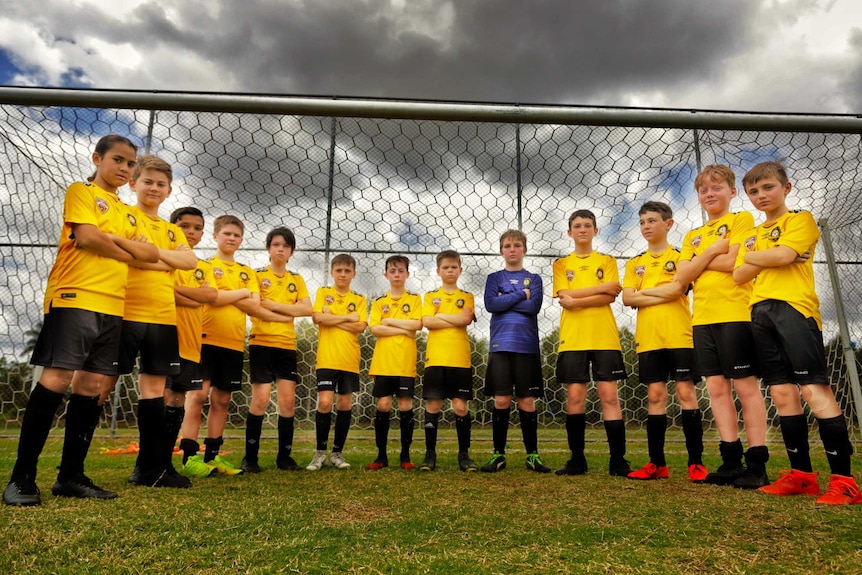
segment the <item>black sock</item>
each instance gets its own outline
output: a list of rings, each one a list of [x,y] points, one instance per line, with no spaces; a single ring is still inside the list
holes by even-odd
[[[77,394],[72,394],[67,405],[64,442],[58,476],[58,481],[62,482],[70,480],[76,476],[84,473],[84,463],[90,443],[89,432],[95,412],[99,409],[98,402],[98,396],[85,396]]]
[[[698,409],[689,410],[683,409],[681,413],[682,419],[682,426],[685,438],[685,442],[688,455],[688,465],[702,464],[702,455],[704,450],[703,439],[702,412]]]
[[[292,451],[292,445],[294,437],[294,416],[288,417],[278,416],[278,449],[277,460],[285,459],[291,455]]]
[[[91,419],[87,430],[86,443],[84,450],[85,456],[89,451],[95,431],[98,426],[104,410],[104,404],[97,404],[97,406],[91,413]]]
[[[585,445],[585,440],[586,418],[585,413],[579,414],[567,414],[566,419],[567,442],[573,459],[579,459],[584,457]]]
[[[264,415],[257,415],[249,413],[247,416],[245,438],[245,458],[248,463],[255,464],[258,462],[260,443],[262,432],[262,426],[264,419]]]
[[[378,459],[386,459],[387,457],[386,450],[390,425],[391,411],[381,411],[377,410],[373,423],[375,434],[375,444],[378,450]]]
[[[339,452],[343,451],[343,447],[347,437],[350,428],[352,417],[352,410],[338,410],[336,414],[336,418],[333,443],[333,452]]]
[[[424,424],[426,447],[426,451],[431,452],[436,452],[437,437],[438,431],[438,422],[440,417],[440,413],[430,413],[425,410],[424,417]]]
[[[742,465],[743,451],[741,440],[737,439],[736,441],[730,442],[720,441],[719,445],[719,449],[723,464],[735,467],[739,467]]]
[[[204,457],[204,462],[208,462],[213,460],[219,455],[220,449],[224,442],[223,437],[213,438],[208,437],[204,439],[205,450]]]
[[[414,430],[414,414],[412,409],[407,410],[399,410],[401,446],[400,459],[402,461],[409,461],[410,457],[410,447],[412,443]]]
[[[315,415],[316,445],[316,451],[325,451],[327,448],[327,442],[332,420],[331,413],[322,413],[317,411]]]
[[[185,412],[184,407],[165,406],[165,425],[164,444],[162,450],[164,458],[164,468],[173,467],[172,459],[174,447],[181,428]]]
[[[650,461],[657,466],[662,466],[666,465],[664,449],[665,445],[665,439],[668,420],[666,413],[657,415],[648,415],[646,428],[647,432],[648,446],[648,452]]]
[[[623,419],[620,420],[604,421],[604,424],[609,445],[609,450],[611,459],[623,458],[626,453],[626,431]]]
[[[469,412],[463,416],[457,416],[455,421],[458,444],[458,451],[466,453],[469,451],[471,444],[471,433],[472,417]]]
[[[188,459],[193,456],[197,455],[200,449],[200,444],[196,441],[188,438],[184,438],[180,440],[180,448],[183,452],[182,462],[184,466]]]
[[[30,394],[24,413],[19,439],[17,458],[12,474],[13,481],[27,477],[34,480],[36,476],[38,459],[43,449],[53,423],[56,412],[64,397],[64,394],[54,392],[45,387],[41,383],[37,383]]]
[[[495,407],[492,411],[492,427],[493,447],[495,453],[504,454],[507,441],[510,413],[511,408],[500,409]]]
[[[833,418],[818,419],[819,431],[825,450],[832,474],[847,476],[851,476],[851,456],[854,451],[850,442],[847,424],[843,414]]]
[[[532,411],[528,412],[523,410],[519,410],[519,415],[520,423],[525,450],[527,454],[538,453],[537,441],[538,415],[536,411]]]
[[[807,417],[803,414],[791,416],[780,416],[780,424],[782,435],[787,453],[790,460],[790,465],[792,469],[808,473],[812,472],[812,468],[809,451]]]
[[[164,445],[165,418],[164,397],[147,399],[138,400],[139,453],[136,464],[143,472],[155,471],[161,468],[164,461],[162,454],[162,449]]]

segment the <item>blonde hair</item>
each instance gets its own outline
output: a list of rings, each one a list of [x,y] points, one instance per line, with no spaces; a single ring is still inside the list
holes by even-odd
[[[229,225],[234,225],[240,228],[241,231],[244,235],[244,225],[242,221],[237,217],[232,215],[223,215],[215,218],[213,225],[215,233],[218,233],[224,226]]]
[[[172,182],[172,168],[167,162],[155,155],[144,155],[138,157],[131,180],[137,180],[143,172],[145,170],[151,170],[159,172],[163,174],[167,177],[169,183]]]

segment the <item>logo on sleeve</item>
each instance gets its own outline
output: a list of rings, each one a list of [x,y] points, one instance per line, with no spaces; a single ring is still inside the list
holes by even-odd
[[[728,233],[729,229],[727,225],[723,224],[718,228],[716,232],[718,236],[722,238]]]
[[[347,309],[349,310],[347,311],[352,313],[352,312],[356,311],[356,307],[355,303],[351,302],[350,304],[349,302]]]
[[[266,290],[268,290],[271,286],[271,282],[269,278],[265,278],[261,283],[261,287]]]
[[[432,304],[434,307],[438,307],[440,306],[442,302],[441,298],[437,297],[432,300]]]
[[[779,240],[781,235],[781,231],[780,227],[776,226],[775,226],[771,231],[769,235],[769,240],[775,242]]]
[[[135,217],[130,213],[128,215],[128,219],[131,225],[136,227],[137,226],[137,222]]]
[[[463,308],[465,304],[465,300],[463,299],[458,299],[456,302],[456,307],[460,309],[461,308]]]
[[[694,248],[698,248],[700,245],[702,241],[702,235],[698,235],[691,239],[691,244]]]
[[[297,290],[297,288],[295,284],[294,283],[290,283],[288,286],[288,291],[292,293],[296,292]]]
[[[402,305],[401,310],[405,314],[410,312],[410,308],[411,309],[409,304],[406,303]]]
[[[175,235],[173,230],[168,230],[168,236],[170,241],[173,242],[175,241]]]
[[[196,268],[194,271],[194,279],[199,282],[203,281],[204,279],[204,272],[201,268]]]
[[[599,267],[596,271],[596,276],[598,280],[603,280],[604,276],[604,273],[602,269],[600,268]]]
[[[645,266],[643,265],[637,265],[635,269],[635,274],[640,277],[643,277],[645,274]]]
[[[382,312],[384,315],[388,314],[390,310],[390,306],[387,304],[386,304],[382,306]]]
[[[106,214],[109,209],[109,205],[104,199],[97,197],[96,199],[96,203],[98,211],[102,214]]]
[[[756,243],[756,239],[755,236],[751,236],[747,238],[746,238],[744,242],[745,248],[750,251],[754,249]]]
[[[676,267],[675,262],[674,263],[672,260],[668,261],[664,264],[664,271],[670,273],[672,273],[676,271]]]
[[[566,270],[566,277],[568,281],[572,281],[574,277],[574,270]]]
[[[244,272],[240,272],[240,278],[243,283],[248,282],[249,278],[248,274],[247,273],[243,271]]]
[[[334,297],[331,295],[326,295],[325,300],[326,305],[332,305],[334,302]]]
[[[529,288],[531,284],[531,282],[530,278],[525,278],[523,282],[523,286],[526,288]]]
[[[219,267],[214,267],[213,269],[213,273],[216,279],[222,279],[224,275],[224,271]]]

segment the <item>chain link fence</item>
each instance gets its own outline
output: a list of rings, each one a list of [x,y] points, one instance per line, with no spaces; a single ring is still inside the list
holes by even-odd
[[[857,365],[854,343],[861,338],[859,273],[862,206],[858,200],[860,138],[857,134],[772,131],[769,117],[758,130],[745,130],[397,119],[256,113],[254,97],[234,96],[246,112],[183,111],[97,107],[0,104],[0,241],[4,273],[0,279],[0,430],[11,433],[19,425],[34,374],[26,361],[41,322],[42,295],[55,252],[65,186],[92,173],[90,158],[96,140],[107,132],[128,135],[174,166],[174,191],[160,211],[165,218],[176,206],[195,205],[207,215],[207,234],[195,252],[203,259],[214,253],[210,222],[223,213],[237,214],[246,224],[246,235],[237,259],[254,267],[266,265],[265,234],[280,224],[295,230],[298,247],[288,267],[304,276],[311,292],[327,282],[330,256],[347,251],[359,261],[353,289],[372,298],[386,291],[383,263],[390,254],[407,254],[411,260],[408,290],[421,293],[438,287],[434,256],[443,249],[458,249],[464,261],[461,287],[476,294],[478,322],[470,327],[477,399],[474,403],[477,422],[489,424],[492,402],[480,395],[488,348],[489,318],[481,304],[485,275],[503,266],[497,250],[500,232],[521,227],[528,236],[527,268],[546,278],[543,308],[539,317],[547,395],[539,407],[545,426],[563,426],[566,392],[553,380],[560,308],[550,297],[552,261],[573,249],[566,232],[569,213],[586,208],[597,214],[599,233],[594,247],[617,257],[622,276],[626,260],[646,249],[638,227],[637,209],[648,199],[668,202],[676,214],[669,240],[678,245],[686,231],[704,222],[692,185],[701,164],[728,163],[740,177],[752,164],[768,159],[784,158],[794,185],[790,207],[810,210],[831,232],[839,287],[830,273],[822,241],[815,262],[831,375],[848,420],[857,421],[848,371]],[[646,390],[638,384],[633,339],[635,312],[614,303],[630,375],[619,388],[626,421],[635,426],[646,422]],[[297,422],[312,426],[316,392],[313,368],[317,331],[308,319],[298,321],[300,381],[297,391]],[[123,377],[104,425],[135,426],[135,377]],[[368,369],[374,338],[366,335],[363,342],[362,388],[354,409],[356,425],[369,428],[375,412]],[[248,386],[235,395],[227,425],[242,428],[251,394]],[[600,406],[592,391],[587,421],[600,422]],[[713,423],[705,390],[700,385],[700,401],[707,423]],[[751,209],[741,194],[731,204],[734,211]],[[673,425],[680,426],[678,404],[669,409]],[[275,427],[275,398],[265,425]],[[836,293],[842,298],[848,317],[839,316]],[[134,204],[130,190],[121,188],[121,199]],[[849,341],[839,340],[840,322],[844,322]],[[420,354],[426,338],[419,334]]]

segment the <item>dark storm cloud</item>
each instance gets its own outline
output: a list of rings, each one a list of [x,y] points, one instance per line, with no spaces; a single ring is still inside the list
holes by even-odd
[[[126,30],[136,45],[144,45],[147,40],[177,45],[222,63],[224,72],[234,75],[243,91],[398,97],[539,102],[586,102],[619,103],[624,95],[618,87],[620,77],[626,78],[626,90],[666,90],[687,81],[720,73],[722,62],[751,48],[754,37],[745,30],[760,9],[759,3],[742,0],[714,3],[662,0],[651,2],[524,2],[519,0],[458,2],[454,4],[410,2],[404,11],[393,11],[390,1],[372,0],[365,2],[318,1],[290,4],[270,2],[225,2],[212,14],[187,4],[177,6],[184,28],[172,23],[170,14],[157,5],[143,5],[134,12],[135,25]],[[437,22],[451,9],[449,26]]]

